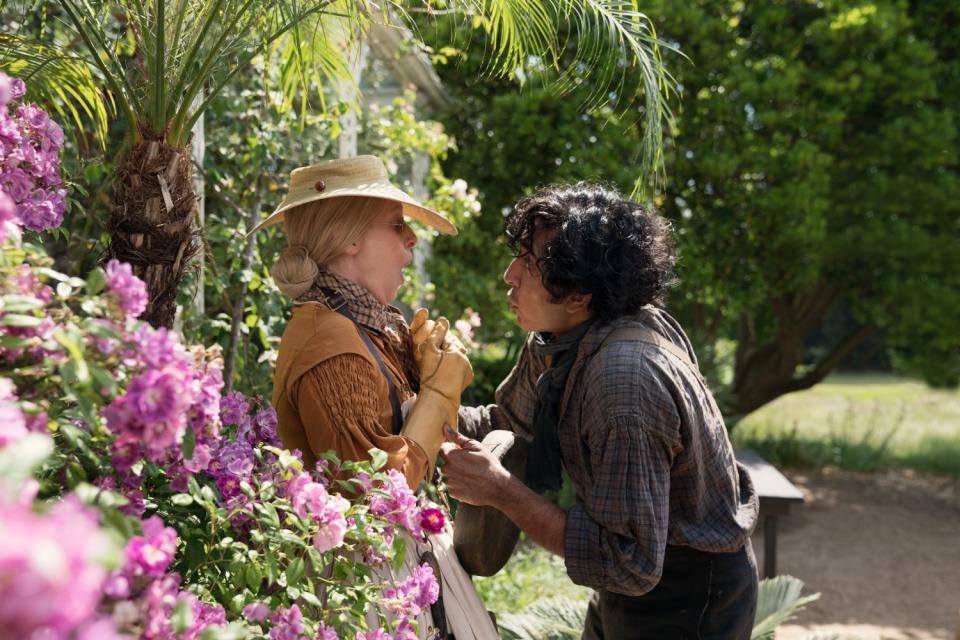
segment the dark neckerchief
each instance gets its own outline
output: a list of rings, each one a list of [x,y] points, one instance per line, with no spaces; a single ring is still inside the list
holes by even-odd
[[[562,460],[558,429],[560,406],[566,382],[577,354],[579,343],[592,325],[591,319],[560,336],[540,333],[535,334],[534,350],[538,355],[548,357],[549,366],[539,377],[537,383],[537,400],[534,415],[534,437],[529,450],[525,481],[530,488],[539,493],[560,489],[562,480]]]

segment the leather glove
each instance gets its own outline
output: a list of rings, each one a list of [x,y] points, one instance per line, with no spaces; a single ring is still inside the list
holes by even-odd
[[[414,344],[414,358],[420,370],[420,392],[405,422],[402,435],[413,440],[422,447],[430,461],[430,476],[443,440],[443,424],[449,424],[452,428],[457,429],[457,411],[459,407],[461,393],[473,379],[473,372],[464,347],[448,331],[449,325],[445,317],[435,321],[429,320],[426,310],[420,309],[417,313],[410,328]]]

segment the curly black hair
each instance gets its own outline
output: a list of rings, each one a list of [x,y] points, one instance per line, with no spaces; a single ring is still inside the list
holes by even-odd
[[[582,182],[572,185],[550,185],[519,201],[507,218],[506,227],[507,242],[516,257],[532,253],[535,233],[543,230],[548,234],[541,256],[534,256],[544,285],[555,303],[574,293],[592,294],[589,309],[596,320],[602,323],[638,312],[646,303],[664,307],[668,290],[674,283],[673,270],[675,259],[671,227],[668,221],[650,209],[630,200],[613,188],[601,184]]]

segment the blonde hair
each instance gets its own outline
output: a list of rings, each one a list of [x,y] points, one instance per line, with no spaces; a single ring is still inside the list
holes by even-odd
[[[285,248],[272,268],[271,273],[278,287],[284,295],[292,299],[300,297],[311,287],[320,269],[360,238],[380,212],[382,201],[375,198],[349,196],[333,198],[306,203],[285,212],[284,221],[289,246]]]

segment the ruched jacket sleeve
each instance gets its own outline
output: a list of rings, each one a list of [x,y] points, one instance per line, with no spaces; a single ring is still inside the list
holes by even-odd
[[[386,431],[381,422],[377,382],[382,375],[368,360],[359,355],[347,353],[335,356],[316,365],[295,381],[291,390],[310,448],[315,455],[332,449],[341,459],[358,460],[369,459],[369,449],[376,448],[383,450],[388,456],[387,467],[402,472],[411,487],[415,488],[427,475],[429,466],[426,454],[414,441]]]

